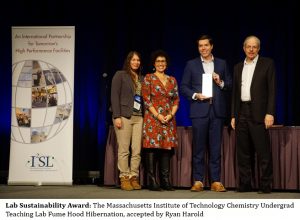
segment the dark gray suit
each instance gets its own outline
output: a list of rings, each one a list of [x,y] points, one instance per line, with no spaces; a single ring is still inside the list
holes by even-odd
[[[266,114],[270,114],[274,116],[275,112],[275,69],[273,61],[269,58],[259,57],[256,66],[252,80],[250,91],[251,97],[251,103],[252,117],[254,121],[258,122],[263,123]],[[237,120],[239,119],[239,115],[241,102],[241,84],[242,74],[244,62],[239,62],[234,68],[234,78],[232,102],[232,116]]]
[[[130,76],[126,71],[122,70],[116,72],[112,80],[111,93],[111,105],[113,114],[113,118],[118,118],[122,116],[128,118],[130,118],[133,112],[134,99],[135,91],[134,84]]]
[[[267,113],[274,116],[275,110],[275,69],[273,60],[263,57],[258,57],[252,80],[250,89],[251,101],[247,103],[241,101],[241,84],[244,62],[238,63],[234,68],[234,76],[232,96],[232,109],[231,114],[232,118],[235,118],[236,126],[237,148],[237,157],[239,169],[240,185],[239,191],[251,191],[251,166],[252,166],[254,150],[256,151],[257,156],[261,170],[260,189],[267,192],[271,189],[272,179],[272,158],[269,140],[268,130],[265,128],[264,119]]]

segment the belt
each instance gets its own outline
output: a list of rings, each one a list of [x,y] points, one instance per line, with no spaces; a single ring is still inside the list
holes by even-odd
[[[208,101],[209,104],[213,104],[213,98],[206,98],[208,99],[204,99],[200,101],[203,102],[207,103]]]
[[[203,102],[207,102],[211,105],[213,103],[213,99],[211,98],[206,98],[208,99],[204,99]]]
[[[246,105],[250,105],[251,103],[251,101],[241,101],[242,104]]]

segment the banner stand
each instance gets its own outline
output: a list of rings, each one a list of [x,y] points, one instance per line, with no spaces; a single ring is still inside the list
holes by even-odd
[[[61,27],[12,27],[12,93],[11,138],[8,185],[72,185],[73,136],[73,115],[74,73],[75,27],[73,26]]]

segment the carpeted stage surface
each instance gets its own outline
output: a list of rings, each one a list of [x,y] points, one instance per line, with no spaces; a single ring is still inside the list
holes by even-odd
[[[213,192],[208,189],[201,192],[190,192],[188,188],[178,188],[174,191],[160,191],[158,192],[150,191],[146,189],[130,191],[124,191],[115,187],[91,185],[56,186],[16,186],[0,185],[0,199],[36,199],[40,198],[45,199],[113,199],[300,199],[300,195],[299,191],[274,191],[270,194],[259,194],[256,192],[239,193],[234,191],[234,189],[230,189],[226,192],[221,193]]]

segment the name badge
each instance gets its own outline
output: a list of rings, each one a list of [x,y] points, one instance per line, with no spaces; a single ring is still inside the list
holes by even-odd
[[[135,95],[134,98],[134,106],[133,107],[135,111],[140,111],[141,107],[141,96],[137,95]]]

